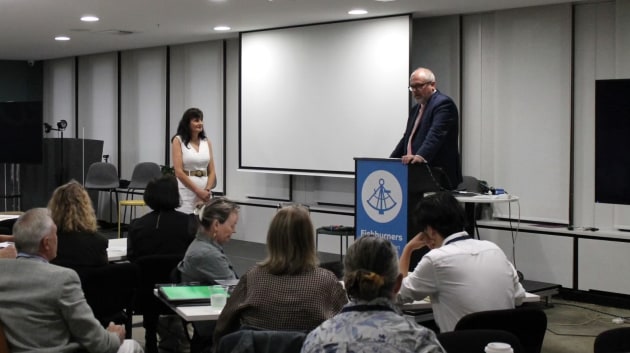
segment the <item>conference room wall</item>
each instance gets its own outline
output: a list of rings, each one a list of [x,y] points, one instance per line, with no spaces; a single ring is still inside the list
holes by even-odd
[[[528,220],[568,223],[569,208],[570,146],[571,117],[570,113],[571,91],[571,21],[571,4],[510,10],[464,16],[463,25],[464,56],[463,61],[463,119],[467,124],[463,130],[463,168],[464,172],[521,197],[521,217]]]
[[[120,163],[118,163],[119,173],[122,179],[130,180],[135,165],[139,162],[153,162],[164,165],[164,159],[166,127],[166,102],[167,98],[166,73],[167,52],[165,46],[156,48],[142,49],[121,52],[121,73],[120,82],[121,86],[120,105],[121,110],[120,119]],[[93,116],[85,119],[97,118]],[[113,135],[115,142],[117,135]]]
[[[75,117],[74,58],[61,58],[63,59],[46,60],[43,64],[43,121],[55,127],[58,121],[62,119],[67,120],[68,126],[63,137],[77,137],[75,132],[77,124],[74,118]],[[47,137],[58,137],[56,132],[50,132]]]
[[[118,149],[117,138],[118,132],[117,109],[118,105],[117,86],[117,57],[116,53],[101,54],[78,57],[78,79],[76,83],[78,87],[78,120],[73,116],[64,117],[70,122],[67,130],[77,134],[73,137],[100,140],[104,140],[103,155],[109,155],[108,161],[118,166]]]
[[[595,79],[630,78],[630,52],[628,43],[630,42],[630,1],[621,1],[576,5],[575,10],[575,98],[574,102],[575,116],[575,166],[574,170],[575,194],[575,224],[582,226],[595,226],[599,228],[618,227],[630,229],[630,206],[595,203],[594,197],[595,173]]]
[[[496,243],[504,252],[526,279],[550,283],[559,284],[566,288],[572,288],[573,284],[573,240],[569,237],[535,234],[523,232],[511,232],[489,229],[481,229],[481,238]]]
[[[170,140],[176,133],[179,122],[185,110],[191,107],[196,107],[202,110],[204,114],[204,126],[206,134],[212,143],[217,177],[217,186],[213,189],[218,192],[224,192],[226,182],[224,174],[224,95],[223,41],[210,41],[204,42],[173,46],[170,49],[170,115],[170,124],[167,139],[169,154],[166,158],[172,166],[170,158]]]

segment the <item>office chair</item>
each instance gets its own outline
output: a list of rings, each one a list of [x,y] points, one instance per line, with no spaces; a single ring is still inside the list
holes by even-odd
[[[129,200],[129,197],[132,192],[145,189],[148,183],[155,178],[159,178],[162,174],[160,167],[157,163],[151,162],[140,162],[134,167],[131,179],[127,187],[125,200],[119,201],[118,206],[118,236],[120,239],[121,228],[121,224],[126,218],[126,213],[127,207],[140,207],[145,206],[144,200]],[[130,219],[133,219],[135,214],[134,208],[131,213]],[[123,209],[122,219],[121,217],[121,208]]]
[[[484,311],[469,314],[460,319],[455,327],[455,331],[475,329],[487,329],[508,331],[516,336],[522,344],[525,353],[540,353],[547,325],[547,317],[543,310],[537,308],[527,307],[519,307],[521,308]]]
[[[80,278],[83,291],[87,302],[90,306],[95,316],[104,327],[108,326],[109,322],[114,322],[118,324],[125,324],[126,338],[131,338],[132,328],[133,305],[140,280],[140,273],[139,269],[135,264],[129,263],[120,263],[118,264],[110,264],[105,266],[76,268],[75,269]]]
[[[113,192],[115,195],[117,205],[118,203],[118,197],[117,188],[119,187],[120,183],[117,170],[113,164],[101,162],[96,162],[91,164],[87,173],[84,186],[86,190],[90,190],[105,191],[109,192],[110,214],[110,218],[109,222],[113,224],[113,217],[111,197]],[[98,210],[98,198],[97,203],[95,210]]]
[[[217,353],[227,353],[244,351],[237,348],[249,347],[252,349],[247,352],[266,353],[299,353],[306,336],[305,332],[285,331],[253,330],[246,329],[241,330],[231,333],[222,337],[218,344]]]
[[[630,327],[621,327],[603,331],[595,338],[594,345],[594,353],[611,353],[626,352],[630,351]]]
[[[491,342],[499,342],[511,344],[514,353],[523,353],[525,352],[518,338],[513,334],[509,332],[501,330],[475,329],[465,330],[448,332],[437,334],[437,339],[443,347],[448,353],[458,353],[483,352],[486,345]]]

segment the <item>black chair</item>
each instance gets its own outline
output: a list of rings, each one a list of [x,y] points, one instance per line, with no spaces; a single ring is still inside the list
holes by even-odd
[[[115,204],[118,205],[118,197],[117,188],[121,185],[116,167],[112,164],[104,162],[96,162],[91,164],[86,175],[84,186],[86,190],[91,190],[106,191],[109,193],[110,211],[110,216],[109,223],[113,223],[113,206],[111,197],[114,193],[116,201]],[[98,198],[97,198],[95,210],[98,212]]]
[[[143,315],[143,326],[145,330],[145,352],[152,353],[158,352],[157,341],[157,328],[158,320],[160,315],[173,315],[174,313],[168,306],[155,297],[154,290],[156,284],[171,283],[171,274],[173,270],[183,258],[183,254],[170,254],[166,255],[156,255],[144,256],[137,259],[135,263],[140,269],[140,283],[134,306],[134,313]]]
[[[285,331],[251,330],[247,329],[243,329],[224,336],[220,341],[216,353],[244,352],[243,347],[250,347],[246,352],[269,353],[299,353],[306,336],[305,332]]]
[[[154,179],[159,178],[162,174],[160,167],[157,163],[151,162],[140,162],[134,167],[129,185],[127,187],[126,193],[125,200],[129,200],[130,194],[138,190],[144,190],[149,182]],[[126,205],[123,204],[123,224],[126,217]],[[135,215],[130,215],[130,218],[133,219]],[[135,213],[133,208],[131,213]]]
[[[525,353],[540,353],[547,325],[547,318],[545,312],[538,308],[528,307],[519,307],[521,308],[485,311],[468,314],[459,320],[455,327],[455,331],[475,329],[488,329],[508,331],[516,336],[522,344]]]
[[[467,330],[455,331],[437,334],[437,338],[447,353],[458,353],[483,352],[486,345],[491,342],[499,342],[511,344],[514,353],[525,353],[520,341],[515,335],[509,332],[501,330],[488,330],[484,329],[472,330]]]
[[[122,263],[118,264],[110,264],[99,267],[92,267],[74,268],[80,278],[83,291],[87,302],[90,306],[95,316],[104,327],[108,326],[109,322],[114,322],[118,324],[125,324],[126,338],[131,338],[132,326],[133,307],[140,279],[140,273],[139,269],[135,264],[129,263]]]
[[[601,333],[597,336],[594,342],[594,353],[613,353],[630,352],[630,327],[621,327],[608,330]]]

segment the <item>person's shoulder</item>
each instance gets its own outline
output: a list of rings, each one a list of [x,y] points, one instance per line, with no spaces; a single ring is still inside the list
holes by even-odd
[[[432,97],[435,102],[438,103],[454,103],[453,99],[449,96],[437,90],[433,95]]]
[[[46,273],[56,280],[63,279],[67,280],[69,279],[78,281],[79,277],[76,271],[70,268],[65,267],[51,263],[47,264],[41,262],[37,262],[40,264],[45,265],[40,268],[43,273]],[[27,262],[33,262],[32,260]]]
[[[314,272],[314,276],[318,277],[322,280],[328,282],[332,282],[337,283],[340,281],[339,280],[333,272],[324,268],[318,266],[314,269],[313,274]]]

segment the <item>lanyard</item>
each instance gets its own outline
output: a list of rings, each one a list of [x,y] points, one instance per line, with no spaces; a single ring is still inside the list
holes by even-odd
[[[455,242],[464,240],[469,239],[473,239],[468,235],[463,235],[450,240],[443,245],[447,245]]]

